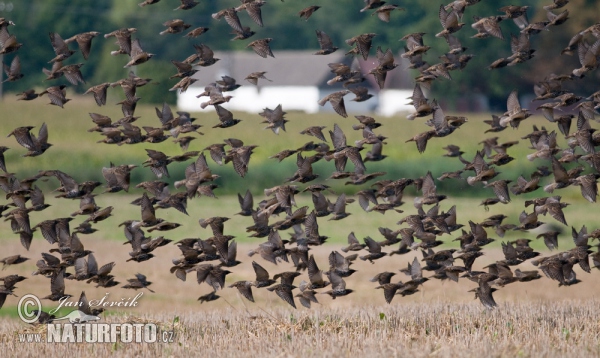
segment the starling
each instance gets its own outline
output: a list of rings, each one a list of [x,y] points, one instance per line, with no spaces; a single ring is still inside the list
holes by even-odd
[[[241,122],[242,121],[238,119],[234,119],[233,116],[232,112],[231,112],[217,104],[218,105],[214,105],[216,111],[219,118],[220,123],[212,127],[215,128],[226,128],[231,127]]]
[[[392,11],[397,10],[405,10],[405,9],[393,4],[387,4],[389,5],[384,5],[380,7],[373,13],[370,15],[377,15],[380,20],[384,22],[389,22],[390,20],[390,15]]]
[[[23,45],[17,42],[15,35],[10,35],[7,29],[8,25],[13,24],[12,21],[5,22],[3,17],[2,19],[2,23],[0,26],[0,54],[6,54],[17,51]]]
[[[50,104],[58,106],[63,108],[66,103],[71,100],[66,98],[66,87],[64,84],[59,86],[53,86],[48,88],[40,93],[39,96],[47,94],[51,102]]]
[[[13,59],[9,68],[6,64],[3,64],[4,73],[5,71],[7,78],[2,82],[13,82],[18,80],[24,77],[24,76],[21,72],[21,65],[19,56],[18,55],[13,58]]]
[[[305,21],[309,21],[308,20],[312,15],[314,12],[321,8],[321,6],[310,6],[306,8],[305,8],[298,13],[298,14],[300,17],[305,19]]]
[[[241,5],[234,10],[238,12],[245,10],[254,22],[261,27],[263,27],[263,22],[262,20],[261,7],[267,2],[262,0],[255,0],[251,1],[246,1]]]
[[[245,298],[251,302],[254,302],[254,299],[251,287],[253,286],[253,283],[248,281],[238,281],[227,287],[232,288],[237,288],[239,293]]]
[[[366,33],[351,38],[344,41],[351,46],[356,45],[358,52],[363,58],[366,61],[368,57],[371,46],[372,40],[377,35],[374,33]]]
[[[341,276],[331,270],[329,273],[328,271],[328,276],[331,281],[332,285],[332,290],[327,291],[325,292],[321,292],[321,294],[328,294],[334,299],[341,296],[346,296],[354,291],[346,288],[346,283]]]
[[[269,45],[269,43],[274,39],[270,38],[264,38],[266,39],[261,39],[253,41],[246,46],[247,47],[252,47],[255,53],[264,58],[268,56],[274,57],[274,56]]]
[[[17,128],[11,132],[8,136],[9,137],[13,135],[19,144],[27,149],[29,151],[22,156],[28,156],[32,157],[41,155],[48,149],[53,145],[48,142],[48,131],[47,127],[45,123],[43,123],[38,132],[37,138],[29,132],[35,127],[28,126],[26,127],[21,127]]]
[[[264,79],[270,82],[273,82],[264,76],[267,72],[254,72],[250,74],[244,79],[255,85],[258,85],[258,80],[260,79]]]
[[[361,12],[365,12],[365,11],[378,8],[384,5],[385,3],[385,1],[375,0],[364,0],[365,3],[365,7],[359,11]]]
[[[491,36],[504,40],[504,37],[498,23],[504,19],[502,16],[492,16],[483,18],[475,17],[474,18],[476,22],[471,25],[471,27],[479,32],[473,38],[485,38]]]
[[[91,50],[91,46],[92,40],[101,33],[94,31],[89,31],[91,32],[86,32],[75,35],[68,39],[64,41],[67,44],[72,43],[70,42],[76,41],[83,56],[86,61],[89,56]]]
[[[139,39],[135,39],[131,45],[131,51],[130,56],[131,60],[123,67],[125,68],[139,65],[146,62],[152,58],[155,54],[145,52],[142,48]]]
[[[35,91],[34,89],[30,89],[16,95],[19,97],[17,100],[23,100],[27,101],[35,99],[39,96]]]
[[[344,103],[343,97],[351,91],[347,90],[343,90],[332,93],[328,95],[323,98],[318,102],[320,106],[324,106],[328,102],[330,102],[332,106],[336,113],[345,118],[347,117],[347,115]]]
[[[338,50],[338,47],[334,46],[332,41],[330,37],[324,32],[316,29],[316,33],[320,48],[320,50],[313,54],[318,55],[327,55],[332,53]]]
[[[89,88],[84,94],[88,94],[92,93],[96,102],[98,106],[101,106],[106,104],[107,89],[110,85],[110,83],[101,83],[103,84],[96,85]]]
[[[296,287],[296,286],[284,284],[278,284],[267,288],[268,291],[274,292],[283,300],[293,307],[295,309],[297,308],[296,307],[293,294],[292,295],[292,290],[298,287]]]
[[[459,17],[457,13],[453,10],[449,12],[446,11],[443,5],[440,6],[438,13],[439,19],[444,29],[443,31],[435,35],[437,37],[443,37],[458,31],[466,24],[463,23],[459,23]]]
[[[55,53],[57,56],[48,62],[51,63],[58,61],[62,61],[71,56],[75,51],[69,49],[66,43],[58,33],[51,32],[49,34],[51,43]]]
[[[161,0],[145,0],[141,3],[139,3],[137,4],[141,7],[146,7],[144,6],[155,4],[159,2]]]
[[[191,9],[197,5],[199,4],[199,2],[194,0],[180,0],[181,4],[180,6],[174,9],[175,10],[179,10],[179,9],[183,10],[187,10]]]
[[[64,293],[65,287],[64,277],[65,273],[65,269],[64,267],[59,270],[54,272],[51,277],[51,294],[41,299],[48,299],[54,301],[58,301],[65,298],[72,297],[71,295]]]
[[[198,27],[188,32],[184,37],[186,37],[189,39],[195,38],[203,34],[209,30],[209,28],[205,27]]]
[[[13,265],[22,263],[28,260],[29,260],[29,258],[23,257],[20,255],[15,255],[7,257],[0,259],[0,263],[4,264],[2,270],[4,270],[7,265]]]
[[[300,294],[294,296],[299,298],[300,302],[304,307],[309,308],[311,307],[311,302],[314,303],[319,303],[315,296],[317,292],[309,288],[309,286],[306,281],[302,281],[299,286]]]
[[[164,26],[168,28],[164,30],[159,33],[160,35],[167,34],[174,34],[182,32],[192,26],[190,24],[186,24],[183,20],[179,19],[175,19],[173,20],[169,20],[162,24]]]

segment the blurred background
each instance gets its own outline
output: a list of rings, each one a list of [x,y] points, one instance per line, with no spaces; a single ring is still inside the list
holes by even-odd
[[[249,26],[257,33],[248,40],[232,41],[231,29],[226,22],[212,19],[210,15],[227,7],[239,6],[240,0],[201,1],[194,9],[173,11],[179,2],[166,0],[140,9],[135,0],[51,0],[0,0],[0,17],[9,18],[18,25],[10,29],[24,45],[21,58],[24,79],[4,87],[4,92],[16,92],[41,85],[45,77],[40,69],[51,66],[46,62],[54,56],[47,34],[56,31],[64,38],[86,31],[98,31],[104,34],[126,26],[139,29],[134,37],[140,38],[146,51],[156,54],[155,58],[137,69],[139,76],[152,78],[161,85],[143,89],[143,101],[147,103],[177,103],[176,93],[166,91],[177,81],[166,79],[174,69],[170,60],[182,60],[194,52],[193,44],[204,43],[215,51],[252,51],[245,46],[252,40],[268,37],[275,38],[270,44],[275,54],[282,50],[315,52],[318,48],[315,30],[325,31],[340,49],[330,56],[323,56],[325,63],[339,59],[349,49],[344,40],[362,33],[370,32],[377,33],[369,61],[374,62],[375,47],[390,48],[396,55],[400,67],[391,73],[385,88],[411,90],[414,85],[411,78],[417,75],[417,70],[406,70],[408,63],[400,58],[405,43],[400,38],[412,32],[425,32],[425,44],[432,47],[425,57],[431,64],[447,51],[447,45],[443,38],[433,37],[442,28],[436,15],[440,3],[430,1],[404,0],[397,3],[409,11],[394,11],[389,24],[360,12],[364,2],[356,0],[315,1],[321,8],[306,22],[298,17],[298,11],[312,4],[299,1],[270,1],[262,10],[265,27],[257,27],[244,12],[240,17],[244,26]],[[560,26],[532,38],[532,48],[536,49],[536,59],[514,67],[491,71],[486,68],[495,60],[510,54],[510,33],[518,34],[516,26],[510,21],[501,22],[505,41],[494,38],[480,39],[469,38],[477,32],[470,28],[474,16],[499,15],[498,9],[515,1],[483,1],[476,6],[467,8],[463,20],[468,25],[456,35],[474,57],[465,70],[452,72],[453,81],[437,81],[432,89],[433,93],[443,107],[462,112],[491,110],[504,112],[507,93],[516,88],[522,96],[532,92],[532,83],[551,73],[562,73],[564,68],[578,68],[577,56],[560,56],[560,51],[575,33],[597,21],[597,0],[571,0],[568,8],[571,19]],[[119,80],[129,72],[122,68],[123,57],[111,57],[114,39],[108,40],[99,37],[93,41],[91,57],[81,69],[88,84]],[[195,27],[203,26],[211,29],[196,39],[188,40],[180,34],[159,35],[165,21],[179,18]],[[546,13],[541,7],[542,1],[530,0],[529,22],[546,20]],[[577,90],[594,93],[598,72],[577,83]],[[289,71],[295,71],[294,64],[302,63],[301,56],[306,56],[306,52],[298,52],[300,58],[290,64]],[[223,74],[209,67],[200,71],[214,71],[210,75]],[[82,92],[88,87],[80,85],[75,91]],[[218,67],[226,68],[227,63],[217,63]],[[315,78],[314,84],[319,85],[319,78]]]

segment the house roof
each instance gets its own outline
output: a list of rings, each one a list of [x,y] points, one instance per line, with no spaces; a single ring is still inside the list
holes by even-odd
[[[215,58],[221,59],[213,65],[208,67],[202,67],[193,77],[198,79],[195,85],[203,87],[216,80],[220,80],[222,76],[227,75],[236,79],[239,83],[243,83],[246,76],[253,72],[266,71],[265,77],[273,81],[268,85],[281,86],[314,86],[321,87],[326,86],[327,81],[335,76],[330,70],[327,64],[336,62],[351,65],[354,60],[348,56],[344,56],[343,52],[323,56],[315,55],[310,51],[274,51],[275,58],[269,57],[265,59],[250,51],[232,51],[228,52],[220,51],[215,51]],[[265,80],[259,80],[259,84],[265,85]]]

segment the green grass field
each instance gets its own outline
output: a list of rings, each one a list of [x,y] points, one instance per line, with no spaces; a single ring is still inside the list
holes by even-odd
[[[468,291],[477,285],[463,278],[459,283],[428,281],[419,294],[397,299],[386,305],[381,291],[368,279],[385,270],[396,272],[421,253],[416,251],[402,256],[385,257],[373,265],[361,261],[356,264],[357,274],[347,279],[348,287],[356,290],[352,295],[334,300],[319,294],[320,305],[312,310],[294,310],[269,291],[255,290],[256,304],[248,303],[233,288],[220,291],[221,299],[201,305],[196,298],[211,291],[206,284],[198,285],[193,276],[183,283],[168,272],[172,259],[181,256],[174,244],[155,250],[156,258],[143,263],[127,262],[129,247],[120,245],[125,239],[122,229],[116,226],[124,220],[140,218],[139,207],[128,204],[143,193],[133,186],[141,181],[155,179],[148,168],[134,169],[130,193],[104,194],[96,198],[98,206],[115,206],[112,217],[95,225],[99,232],[80,237],[86,248],[93,251],[99,264],[116,261],[114,273],[121,285],[139,271],[147,275],[156,294],[145,292],[140,310],[111,310],[103,318],[109,322],[123,322],[131,319],[154,320],[167,328],[178,316],[176,343],[168,345],[103,344],[93,345],[29,345],[19,343],[18,333],[44,331],[21,323],[15,314],[18,298],[9,296],[1,311],[0,342],[15,356],[31,355],[34,351],[56,356],[69,349],[80,354],[159,355],[176,356],[192,350],[217,355],[227,350],[232,355],[347,356],[377,351],[382,356],[538,356],[594,356],[600,354],[600,327],[593,312],[598,311],[597,293],[600,277],[595,269],[591,275],[575,269],[583,284],[563,288],[546,278],[528,284],[517,283],[494,293],[500,307],[490,313]],[[231,136],[259,146],[253,155],[247,177],[241,180],[229,165],[220,167],[209,159],[209,166],[221,176],[215,199],[203,197],[188,201],[189,217],[172,209],[157,211],[157,217],[183,224],[178,229],[160,234],[175,241],[190,237],[208,238],[212,233],[199,227],[198,219],[213,216],[228,216],[224,233],[236,236],[240,264],[227,278],[227,283],[254,279],[251,261],[255,258],[272,274],[294,268],[289,264],[274,265],[245,253],[266,239],[250,239],[244,229],[253,223],[250,218],[234,215],[239,209],[236,194],[251,189],[257,203],[264,198],[263,189],[280,183],[295,172],[295,158],[287,158],[282,164],[267,158],[280,150],[298,147],[314,138],[296,134],[310,125],[342,126],[350,144],[361,136],[350,128],[356,120],[332,115],[288,114],[287,132],[276,135],[262,128],[259,115],[236,113],[244,122],[226,130],[208,128],[217,122],[215,113],[197,113],[198,121],[206,127],[205,134],[191,144],[190,150],[198,150]],[[21,178],[49,169],[59,169],[79,180],[101,180],[101,168],[111,163],[140,165],[147,157],[143,148],[153,148],[174,156],[182,151],[172,143],[115,146],[95,143],[103,137],[86,131],[93,126],[87,112],[94,111],[120,119],[118,106],[96,107],[91,98],[76,97],[62,109],[44,104],[45,97],[26,104],[9,98],[1,103],[0,144],[12,148],[5,153],[8,170]],[[442,147],[450,143],[458,144],[470,160],[484,137],[486,115],[468,115],[470,121],[449,137],[430,141],[426,154],[419,154],[413,143],[403,143],[418,132],[429,129],[421,121],[408,121],[402,116],[378,119],[384,125],[378,132],[388,137],[384,152],[390,157],[380,163],[367,163],[368,172],[388,171],[386,178],[418,177],[431,170],[436,178],[445,170],[457,170],[463,166],[454,158],[444,159]],[[355,203],[348,205],[349,218],[338,221],[319,220],[320,234],[329,236],[328,244],[311,249],[321,269],[327,270],[327,254],[345,244],[347,235],[353,231],[360,240],[367,235],[381,241],[377,227],[399,228],[396,221],[417,211],[412,204],[416,192],[410,187],[404,197],[403,213],[366,213]],[[489,189],[472,190],[466,183],[455,181],[451,184],[438,183],[439,192],[450,196],[440,204],[443,211],[456,204],[459,222],[468,227],[468,220],[479,222],[491,215],[503,213],[510,217],[504,222],[516,224],[525,199],[543,195],[542,191],[516,198],[508,205],[498,204],[485,211],[479,202],[494,195]],[[26,263],[6,269],[3,274],[19,273],[29,278],[18,285],[17,295],[27,292],[47,295],[49,279],[31,275],[41,254],[52,248],[37,231],[29,253],[22,247],[7,221],[0,225],[3,257],[17,253],[30,258]],[[20,158],[26,151],[5,135],[20,125],[40,126],[44,121],[49,127],[49,141],[55,145],[37,158]],[[584,200],[575,186],[557,192],[571,205],[564,210],[569,226],[596,229],[596,206]],[[31,212],[32,225],[49,218],[64,217],[78,209],[78,201],[54,198],[51,191],[60,185],[54,178],[40,183],[51,206],[43,212]],[[524,140],[508,152],[517,160],[499,169],[504,179],[531,172],[544,161],[527,162],[528,144]],[[489,235],[497,241],[486,247],[484,256],[478,259],[473,269],[479,270],[502,257],[499,242],[524,237],[532,238],[546,227],[530,233],[510,232],[502,239],[490,230]],[[108,290],[68,280],[66,292],[76,296],[84,289],[90,298],[102,297],[107,291],[114,297],[130,297],[136,293],[118,287]],[[369,186],[351,187],[325,180],[334,169],[331,163],[319,162],[314,169],[321,177],[314,183],[325,183],[350,194]],[[499,134],[500,142],[519,139],[531,129],[531,124],[546,125],[541,117],[534,116],[515,131],[509,129]],[[539,218],[564,232],[559,239],[560,251],[574,247],[569,229],[548,216]],[[137,125],[159,126],[152,106],[139,105],[136,114],[142,116]],[[181,179],[186,163],[170,166],[171,181]],[[442,236],[445,248],[456,247],[455,234]],[[538,239],[530,245],[544,255],[552,254]],[[313,205],[308,194],[297,195],[298,206]],[[85,218],[77,217],[72,223],[74,227]],[[528,262],[521,269],[534,269]],[[331,201],[337,195],[326,194]]]
[[[63,109],[45,104],[47,99],[43,97],[31,102],[18,102],[7,96],[0,105],[4,120],[0,121],[0,133],[7,135],[16,127],[28,125],[37,126],[33,131],[36,135],[40,125],[45,122],[49,129],[49,142],[55,145],[44,155],[34,158],[20,158],[25,152],[12,137],[0,140],[0,144],[11,148],[5,155],[9,170],[24,176],[32,175],[41,169],[58,169],[68,173],[78,180],[102,180],[100,169],[112,162],[116,164],[141,164],[147,157],[144,149],[149,148],[162,151],[169,155],[181,154],[181,149],[170,140],[157,144],[148,143],[118,146],[95,143],[105,138],[96,132],[90,133],[86,130],[94,126],[88,114],[94,112],[109,116],[115,121],[121,117],[120,106],[110,105],[119,101],[117,95],[111,96],[107,106],[97,107],[91,97],[78,97],[74,94],[68,96],[73,99]],[[455,158],[445,158],[443,147],[449,144],[458,144],[465,153],[464,157],[470,160],[481,146],[479,142],[486,138],[499,136],[499,143],[516,140],[520,140],[520,144],[510,149],[509,154],[517,159],[500,169],[502,174],[499,178],[515,178],[520,174],[527,176],[539,165],[545,165],[544,161],[538,160],[531,163],[526,160],[525,155],[531,153],[528,141],[519,139],[531,130],[533,124],[544,125],[550,129],[549,123],[540,116],[535,116],[522,123],[518,130],[508,129],[500,133],[483,133],[488,127],[483,121],[491,118],[488,114],[468,114],[469,122],[448,137],[431,139],[424,154],[419,154],[413,142],[404,143],[417,133],[429,130],[423,118],[408,122],[403,115],[375,118],[384,125],[375,132],[387,137],[383,152],[388,158],[381,162],[367,163],[368,172],[385,171],[388,175],[380,178],[420,177],[430,170],[436,178],[444,171],[456,171],[464,166]],[[362,138],[361,132],[352,130],[351,125],[359,123],[350,115],[347,119],[334,114],[309,115],[293,111],[286,116],[289,121],[286,125],[287,132],[282,132],[278,135],[263,129],[262,118],[256,114],[235,113],[235,117],[243,120],[239,125],[225,129],[214,129],[210,128],[218,122],[216,113],[194,113],[204,135],[191,142],[189,150],[201,150],[211,144],[221,142],[227,138],[238,138],[249,144],[259,145],[251,159],[248,175],[243,179],[236,175],[231,165],[220,167],[213,162],[208,162],[211,169],[223,177],[216,182],[220,187],[217,192],[232,194],[250,189],[254,192],[273,186],[292,176],[296,169],[295,155],[280,163],[268,157],[284,149],[295,149],[309,141],[319,142],[314,137],[298,135],[301,130],[314,125],[328,126],[324,132],[333,129],[333,124],[337,123],[345,133],[349,144]],[[452,179],[438,183],[439,188],[458,196],[493,196],[491,190],[483,190]],[[142,117],[134,124],[138,126],[160,126],[153,106],[144,105],[142,100],[136,110],[136,115]],[[322,161],[315,164],[315,172],[321,176],[316,182],[323,182],[333,171],[333,164]],[[132,181],[138,182],[155,178],[150,170],[138,168],[132,172]],[[182,177],[186,163],[173,163],[168,167],[173,178]],[[352,192],[352,188],[344,187],[343,182],[332,183],[326,182],[337,189]],[[577,190],[569,189],[560,193],[566,197],[577,197]]]

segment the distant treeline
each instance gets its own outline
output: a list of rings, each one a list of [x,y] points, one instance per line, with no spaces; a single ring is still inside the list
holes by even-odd
[[[275,54],[280,49],[318,49],[315,29],[325,31],[342,52],[350,50],[344,40],[361,33],[372,32],[378,35],[373,41],[374,47],[391,48],[396,54],[403,51],[404,42],[398,40],[404,35],[414,32],[426,32],[425,43],[433,48],[423,58],[432,64],[439,62],[438,57],[448,50],[445,40],[433,36],[442,29],[436,14],[441,3],[421,0],[402,0],[397,3],[407,11],[395,11],[389,23],[384,23],[368,12],[359,12],[364,5],[362,0],[340,0],[316,2],[323,7],[306,22],[297,13],[310,4],[302,1],[269,1],[262,9],[265,27],[259,28],[244,12],[239,15],[243,25],[251,27],[256,33],[250,40],[232,41],[231,29],[226,22],[213,19],[210,15],[224,8],[240,5],[240,0],[201,1],[195,8],[187,11],[172,11],[180,2],[173,0],[164,0],[156,4],[140,8],[135,0],[51,0],[12,0],[12,11],[0,10],[0,15],[13,21],[18,25],[10,29],[24,45],[19,52],[25,77],[19,82],[4,84],[4,92],[15,92],[56,82],[44,82],[43,67],[50,68],[48,61],[54,56],[48,35],[51,30],[57,32],[64,38],[86,31],[98,31],[104,34],[123,27],[136,27],[139,31],[133,37],[140,38],[147,52],[155,53],[156,57],[138,69],[138,75],[152,78],[159,84],[146,91],[144,101],[148,103],[175,102],[175,93],[167,91],[177,81],[168,79],[169,75],[176,72],[171,60],[182,60],[193,53],[193,44],[205,43],[214,50],[245,50],[246,45],[254,39],[272,37],[271,46]],[[490,71],[486,67],[496,59],[510,54],[510,33],[518,34],[518,28],[510,19],[501,23],[505,41],[494,38],[478,39],[469,38],[477,32],[470,28],[474,16],[482,17],[502,14],[497,9],[515,1],[483,1],[467,9],[462,21],[466,23],[465,29],[456,34],[462,43],[475,57],[464,70],[451,73],[455,80],[436,81],[433,90],[435,96],[450,100],[472,93],[483,93],[487,95],[494,109],[502,108],[509,90],[518,89],[520,94],[532,92],[532,83],[543,79],[540,74],[563,73],[578,66],[577,56],[559,55],[572,36],[593,23],[597,17],[597,0],[571,0],[569,8],[571,19],[564,24],[532,38],[532,45],[537,51],[533,60],[517,66]],[[117,49],[113,38],[107,40],[100,36],[93,41],[91,58],[85,62],[80,56],[73,56],[67,63],[86,62],[81,70],[87,83],[75,89],[78,93],[97,83],[118,80],[128,73],[123,56],[111,56],[109,51]],[[188,40],[180,34],[158,35],[164,29],[162,23],[179,17],[194,27],[204,26],[211,29],[196,39]],[[546,20],[546,13],[541,7],[550,1],[528,1],[530,22]],[[591,93],[598,78],[597,71],[572,90]],[[12,54],[4,57],[4,63],[9,63]],[[398,67],[395,71],[407,71]],[[63,78],[57,81],[67,83]]]

